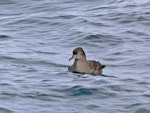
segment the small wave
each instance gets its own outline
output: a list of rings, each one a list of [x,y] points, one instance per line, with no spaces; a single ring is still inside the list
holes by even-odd
[[[108,92],[107,87],[100,88],[98,87],[94,88],[90,87],[86,87],[78,85],[76,86],[74,86],[70,88],[66,89],[65,93],[66,92],[69,93],[70,96],[94,96],[95,95],[99,97],[97,98],[111,98],[117,95],[115,94],[117,93],[111,92],[113,91],[109,91]]]
[[[6,35],[0,35],[0,39],[5,39],[10,37]]]
[[[3,60],[13,60],[18,59],[13,57],[7,56],[0,56],[0,59]]]
[[[140,36],[150,36],[145,32],[138,31],[132,30],[133,31],[129,30],[131,31],[127,30],[126,33],[130,34],[134,34],[134,35],[138,36],[142,35]],[[139,41],[137,39],[134,41]]]
[[[148,3],[150,3],[150,0],[132,0],[131,4],[132,3],[138,5],[142,5]]]
[[[139,107],[143,104],[141,103],[133,103],[125,107],[127,109],[136,108],[134,107]]]
[[[12,86],[8,83],[0,83],[0,86]]]
[[[149,108],[149,104],[137,102],[138,103],[133,103],[125,107],[127,109],[132,109],[133,110],[134,108],[135,112],[133,113],[150,113],[150,110],[146,108]]]
[[[14,112],[6,108],[1,108],[0,106],[0,113],[14,113]]]
[[[105,75],[103,74],[100,76],[106,77],[117,78],[117,77],[109,75]]]
[[[150,94],[143,94],[142,96],[149,98],[150,98]]]
[[[75,15],[61,15],[55,18],[69,19],[72,19],[76,17]]]
[[[5,61],[10,61],[16,63],[27,64],[29,64],[33,65],[31,64],[35,65],[39,64],[40,65],[47,65],[55,67],[55,66],[58,67],[68,67],[68,65],[53,63],[54,62],[50,62],[43,60],[35,60],[31,58],[17,58],[10,56],[0,56],[0,60]]]
[[[145,108],[141,108],[136,111],[134,112],[137,113],[150,113],[150,110],[149,110]]]
[[[44,54],[50,54],[54,55],[58,53],[54,52],[51,52],[39,51],[35,51],[33,52]]]
[[[87,41],[89,42],[87,43],[93,43],[91,42],[99,44],[100,42],[102,46],[102,43],[106,43],[107,41],[108,45],[114,45],[119,44],[123,42],[122,39],[121,39],[116,36],[111,35],[99,34],[92,34],[85,36],[82,40],[82,42]],[[80,40],[81,42],[81,39]]]
[[[87,95],[91,95],[98,90],[95,88],[87,88],[80,86],[74,86],[72,87],[68,89],[66,89],[68,93],[69,92],[71,96],[80,96]]]
[[[127,0],[129,1],[123,0],[115,0],[111,3],[118,3],[123,4],[127,6],[128,4],[128,6],[131,5],[135,5],[133,6],[137,5],[141,5],[146,4],[150,2],[150,0]]]
[[[0,4],[13,4],[16,3],[11,0],[0,0]]]

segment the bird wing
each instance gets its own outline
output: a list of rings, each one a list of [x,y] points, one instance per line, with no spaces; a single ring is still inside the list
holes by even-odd
[[[105,66],[106,65],[102,65],[100,62],[94,60],[90,60],[88,61],[91,68],[95,70],[100,70],[104,68]]]

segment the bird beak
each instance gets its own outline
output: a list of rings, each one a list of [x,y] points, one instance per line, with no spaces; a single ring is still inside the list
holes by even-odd
[[[69,57],[69,61],[73,59],[74,58],[74,54],[70,59]]]

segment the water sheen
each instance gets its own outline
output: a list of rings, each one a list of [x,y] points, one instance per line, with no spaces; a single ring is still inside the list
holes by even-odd
[[[128,113],[150,113],[150,48],[150,0],[1,0],[0,3],[0,113]],[[107,65],[102,76],[95,76],[87,74],[84,75],[67,72],[67,67],[73,63],[68,61],[74,48],[79,46],[84,48],[88,58],[98,60]]]

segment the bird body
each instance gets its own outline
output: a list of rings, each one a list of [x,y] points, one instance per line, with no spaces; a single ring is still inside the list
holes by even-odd
[[[101,64],[100,63],[100,62],[93,60],[87,60],[86,57],[84,50],[80,47],[77,48],[76,47],[73,51],[73,54],[71,58],[69,60],[73,59],[74,58],[75,60],[73,65],[71,67],[70,65],[68,69],[70,72],[83,73],[92,74],[101,75],[102,73],[102,69],[106,66]]]

